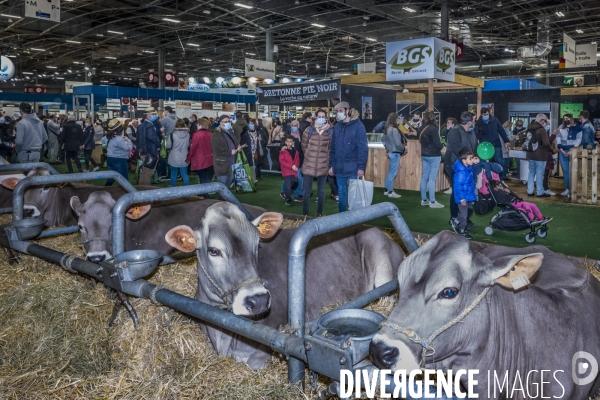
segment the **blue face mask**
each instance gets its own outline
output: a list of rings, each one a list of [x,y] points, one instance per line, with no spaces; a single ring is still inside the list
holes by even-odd
[[[550,126],[549,125],[545,125],[544,127],[546,131],[549,131],[550,130]]]
[[[475,130],[473,129],[475,128],[473,124],[469,129],[470,132]]]
[[[153,122],[157,120],[158,119],[158,115],[151,115],[150,120]]]
[[[253,131],[254,129],[254,124],[249,124],[248,127],[249,130]]]
[[[298,128],[296,127],[291,127],[291,131],[293,132],[297,132],[298,130]]]
[[[490,117],[488,116],[490,115],[483,115],[482,118],[484,122],[488,122]]]
[[[224,123],[224,127],[226,130],[230,130],[231,128],[231,122],[226,122],[228,123]]]

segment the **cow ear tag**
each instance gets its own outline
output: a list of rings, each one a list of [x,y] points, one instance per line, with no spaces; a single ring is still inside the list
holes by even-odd
[[[282,214],[273,212],[266,212],[251,222],[256,226],[259,233],[260,238],[267,239],[273,237],[277,232],[281,226],[283,219]]]
[[[514,272],[511,270],[509,274],[509,276],[510,282],[514,290],[517,290],[528,285],[530,282],[527,276],[524,272]]]
[[[509,289],[518,290],[530,284],[530,279],[537,271],[541,266],[544,256],[542,253],[534,253],[522,256],[511,257],[504,266],[504,267],[497,271],[497,275],[493,277],[494,283]]]

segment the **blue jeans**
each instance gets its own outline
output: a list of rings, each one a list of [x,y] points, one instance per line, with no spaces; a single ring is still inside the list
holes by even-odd
[[[190,183],[189,177],[187,171],[187,167],[176,167],[170,166],[170,185],[173,187],[177,186],[176,185],[176,179],[179,171],[180,175],[181,174],[184,184],[185,185],[189,185]]]
[[[387,153],[389,160],[389,167],[387,175],[385,181],[385,189],[388,191],[394,191],[394,180],[397,174],[400,163],[401,157],[399,153]]]
[[[293,194],[294,198],[299,196],[303,194],[303,180],[302,171],[301,173],[302,168],[298,168],[298,186],[295,190]],[[285,191],[285,183],[282,183],[281,192],[282,193],[286,192]]]
[[[536,190],[537,188],[536,194],[539,196],[544,193],[543,183],[546,163],[546,161],[539,161],[529,160],[529,172],[527,184],[527,190],[528,194],[533,194],[534,190],[534,181],[535,179]]]
[[[107,164],[108,170],[117,172],[122,175],[126,179],[128,179],[128,159],[123,158],[107,157]],[[105,186],[110,186],[114,183],[114,179],[108,179],[105,184]]]
[[[420,183],[421,199],[425,201],[427,200],[427,188],[429,191],[429,198],[431,202],[435,202],[435,187],[437,176],[441,162],[441,156],[436,156],[432,157],[422,156],[422,175]]]
[[[500,165],[503,169],[502,173],[500,175],[502,180],[506,180],[506,170],[504,167],[504,160],[502,152],[502,147],[494,147],[495,150],[494,155],[493,162],[494,162]]]
[[[559,154],[559,159],[561,166],[563,170],[563,174],[565,189],[569,189],[570,191],[570,159],[568,156],[564,156],[561,151]]]
[[[339,207],[339,212],[343,212],[347,211],[348,201],[348,184],[350,179],[357,179],[357,176],[347,177],[342,177],[336,176],[337,186],[338,184]]]

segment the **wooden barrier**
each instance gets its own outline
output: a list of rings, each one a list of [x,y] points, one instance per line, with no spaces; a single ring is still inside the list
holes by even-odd
[[[580,148],[572,148],[570,151],[570,174],[571,178],[570,183],[570,195],[571,201],[584,204],[598,204],[598,158],[599,148],[592,150],[590,145],[587,149]]]

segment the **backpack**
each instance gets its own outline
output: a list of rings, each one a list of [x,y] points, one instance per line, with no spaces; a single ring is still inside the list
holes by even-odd
[[[522,145],[522,149],[527,152],[532,152],[536,151],[539,145],[537,136],[535,132],[535,131],[530,130],[528,129],[525,135],[525,137]]]

